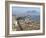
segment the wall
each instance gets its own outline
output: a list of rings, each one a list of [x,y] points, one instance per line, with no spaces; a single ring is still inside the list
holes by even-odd
[[[4,36],[5,36],[5,0],[0,0],[0,38],[5,38]],[[18,38],[46,38],[46,33],[45,33],[45,35],[40,35],[40,36],[27,36],[27,37],[18,37]],[[26,2],[43,2],[46,3],[46,0],[19,0],[19,1],[26,1]],[[45,32],[46,32],[46,28],[45,28]],[[46,16],[46,13],[45,13],[45,16]],[[45,5],[46,6],[46,4]],[[45,8],[46,9],[46,7]],[[12,0],[13,1],[13,0]],[[18,0],[17,1],[18,1]],[[46,11],[45,11],[46,12]],[[46,17],[45,18],[46,18]],[[46,20],[45,20],[46,21]],[[46,25],[46,24],[45,25]],[[46,27],[46,26],[45,26]]]

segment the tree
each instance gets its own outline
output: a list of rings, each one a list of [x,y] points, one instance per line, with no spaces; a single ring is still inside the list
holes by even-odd
[[[22,17],[19,17],[15,20],[17,20],[18,25],[20,28],[20,30],[24,30],[23,29],[20,24],[19,21],[20,19],[21,21]]]

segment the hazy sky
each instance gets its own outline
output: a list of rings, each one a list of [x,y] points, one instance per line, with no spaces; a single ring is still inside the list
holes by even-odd
[[[20,16],[27,15],[40,15],[40,8],[34,7],[12,7],[12,15],[16,15]]]

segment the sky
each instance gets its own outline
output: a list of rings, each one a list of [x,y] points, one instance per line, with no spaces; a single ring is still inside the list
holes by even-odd
[[[40,8],[38,7],[12,7],[12,15],[20,16],[29,15],[40,15]]]

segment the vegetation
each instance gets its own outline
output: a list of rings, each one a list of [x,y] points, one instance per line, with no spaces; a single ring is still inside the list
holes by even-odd
[[[31,16],[26,16],[24,17],[18,17],[14,20],[18,20],[17,21],[18,26],[14,25],[13,30],[16,29],[16,31],[20,31],[31,30],[36,30],[40,29],[40,20],[38,19],[39,20],[35,19],[37,20],[32,20]],[[15,18],[14,16],[13,20]]]

